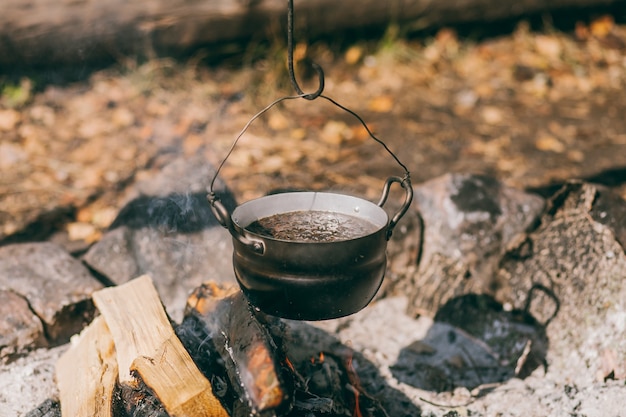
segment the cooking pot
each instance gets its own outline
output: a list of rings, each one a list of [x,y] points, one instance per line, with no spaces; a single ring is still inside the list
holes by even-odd
[[[414,194],[408,174],[405,178],[389,177],[384,184],[382,195],[377,204],[363,199],[347,195],[323,192],[292,192],[270,195],[246,202],[236,207],[231,215],[213,192],[208,197],[213,212],[218,220],[231,234],[234,247],[233,262],[236,279],[252,305],[269,314],[286,318],[302,320],[319,320],[336,318],[352,314],[367,306],[378,290],[383,280],[386,267],[386,245],[396,224],[409,208]],[[374,225],[369,232],[343,239],[328,241],[293,240],[268,236],[247,228],[256,221],[274,215],[295,212],[321,212],[351,216]],[[405,192],[405,199],[398,212],[390,219],[384,208],[392,183],[399,183]]]

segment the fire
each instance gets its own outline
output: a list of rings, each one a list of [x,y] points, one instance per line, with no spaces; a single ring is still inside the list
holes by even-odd
[[[355,403],[353,413],[353,417],[363,417],[360,408],[360,394],[361,390],[360,381],[356,372],[353,366],[353,355],[350,351],[345,359],[345,365],[347,372],[348,379],[352,388]]]
[[[285,363],[289,369],[293,372],[295,372],[295,368],[293,364],[290,359],[286,356],[285,357]]]
[[[313,356],[310,359],[310,363],[313,364],[320,364],[324,363],[325,357],[324,353],[322,352],[320,352],[317,359]]]

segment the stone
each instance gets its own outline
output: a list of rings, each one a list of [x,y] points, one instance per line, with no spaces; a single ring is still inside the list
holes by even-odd
[[[102,284],[93,277],[82,263],[68,254],[64,249],[52,242],[15,244],[0,247],[0,290],[13,292],[25,300],[34,314],[41,320],[48,343],[55,345],[65,342],[91,320],[94,314],[94,308],[90,297],[93,291],[102,288]]]
[[[423,224],[421,251],[417,267],[398,287],[398,292],[409,295],[410,300],[409,313],[434,315],[438,308],[452,298],[469,292],[492,293],[497,284],[492,280],[499,261],[508,246],[537,222],[545,204],[543,198],[507,186],[488,176],[468,174],[446,174],[415,187],[415,206],[421,217]]]
[[[592,184],[576,181],[568,183],[552,197],[539,227],[507,252],[502,261],[497,277],[503,285],[497,294],[499,300],[514,307],[527,309],[537,319],[547,324],[547,333],[550,343],[548,358],[549,365],[563,372],[563,377],[579,383],[593,383],[599,374],[611,375],[603,358],[607,350],[622,358],[622,364],[617,364],[614,375],[622,375],[623,360],[626,356],[626,255],[617,237],[623,239],[624,217],[626,201],[610,194],[609,190]]]
[[[21,296],[11,291],[0,290],[0,362],[8,361],[35,348],[46,346],[46,341],[41,320],[31,311],[27,301]]]
[[[150,274],[170,316],[176,319],[181,319],[187,297],[191,291],[205,281],[234,282],[234,273],[232,267],[232,246],[230,234],[215,219],[206,198],[206,191],[214,171],[210,164],[202,157],[188,159],[180,158],[165,166],[157,175],[135,184],[131,199],[121,210],[110,228],[96,244],[85,254],[84,259],[89,266],[115,284],[122,284],[142,274]],[[215,191],[229,210],[233,210],[235,206],[234,197],[221,182],[216,182]]]

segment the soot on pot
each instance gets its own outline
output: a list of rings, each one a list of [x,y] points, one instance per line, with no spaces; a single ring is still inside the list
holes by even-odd
[[[246,230],[259,235],[276,239],[303,242],[333,242],[354,239],[376,232],[379,228],[368,220],[342,213],[313,210],[307,211],[297,211],[281,213],[259,219],[246,226]]]

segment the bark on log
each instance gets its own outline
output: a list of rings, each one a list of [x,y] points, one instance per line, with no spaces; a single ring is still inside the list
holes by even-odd
[[[215,47],[226,42],[253,37],[263,38],[284,24],[286,13],[286,0],[208,0],[193,2],[182,0],[104,1],[90,0],[73,1],[37,0],[4,0],[0,17],[0,65],[51,65],[84,63],[155,51],[179,54],[203,44],[211,44]],[[623,3],[625,0],[553,0],[549,2],[522,0],[515,2],[500,2],[496,0],[392,0],[388,1],[368,0],[301,0],[295,2],[295,24],[298,31],[305,31],[309,36],[332,33],[345,29],[384,24],[394,21],[414,20],[416,27],[427,27],[475,20],[486,21],[567,7],[597,6]]]

